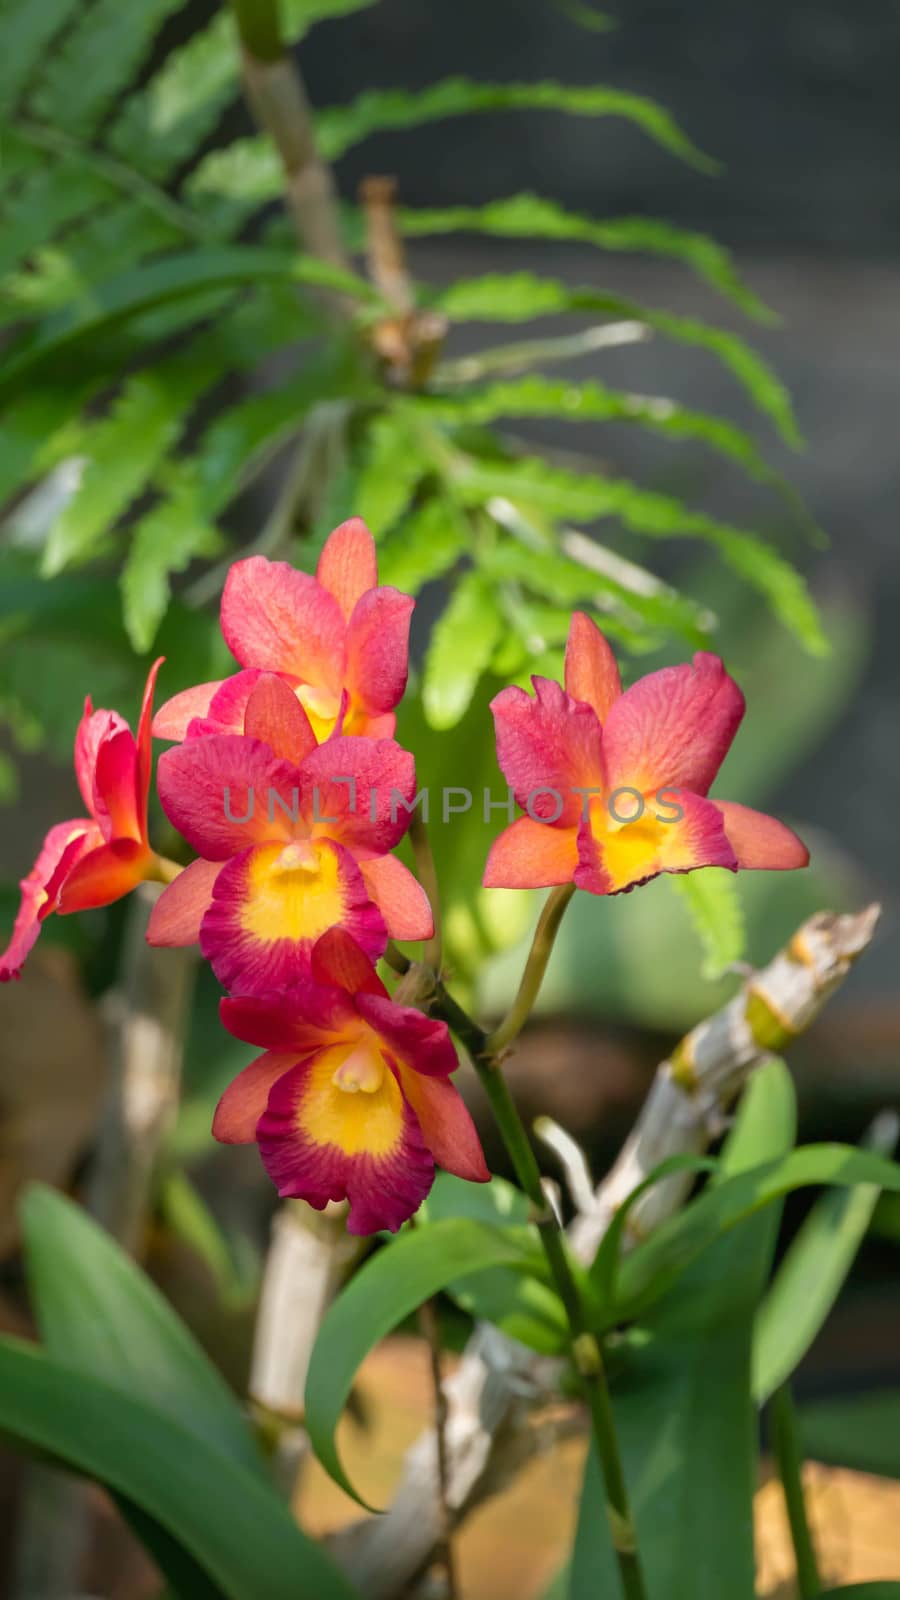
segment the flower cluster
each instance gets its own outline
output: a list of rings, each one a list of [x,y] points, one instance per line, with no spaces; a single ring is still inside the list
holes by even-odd
[[[177,693],[151,718],[157,661],[149,676],[136,739],[116,712],[86,710],[75,743],[75,769],[89,817],[52,828],[27,879],[9,948],[0,959],[0,979],[17,976],[46,916],[110,903],[148,878],[167,884],[153,908],[147,938],[158,947],[198,944],[225,990],[221,1018],[232,1034],[264,1050],[225,1090],[212,1131],[223,1143],[255,1142],[279,1193],[322,1206],[346,1198],[351,1232],[395,1230],[417,1209],[433,1182],[435,1163],[473,1182],[489,1178],[473,1123],[450,1077],[459,1064],[447,1025],[392,999],[375,969],[390,939],[427,940],[433,933],[432,907],[417,880],[393,853],[409,826],[417,790],[414,758],[395,741],[395,708],[406,687],[411,598],[378,583],[374,543],[363,522],[354,518],[330,534],[314,577],[258,556],[231,568],[222,599],[221,630],[240,668],[230,678]],[[699,653],[692,664],[651,674],[623,693],[612,651],[591,620],[576,612],[568,643],[564,686],[535,677],[535,697],[508,687],[493,701],[499,763],[524,814],[501,834],[490,851],[483,882],[489,886],[531,887],[572,883],[597,895],[626,891],[656,875],[707,866],[789,868],[805,864],[808,853],[793,833],[774,819],[707,795],[744,712],[743,697],[716,657]],[[152,733],[172,745],[158,760],[157,785],[163,811],[197,857],[183,869],[155,854],[146,833]]]

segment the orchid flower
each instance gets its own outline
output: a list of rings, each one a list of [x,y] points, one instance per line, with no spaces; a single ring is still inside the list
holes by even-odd
[[[335,735],[319,746],[307,714],[284,678],[264,673],[252,689],[243,720],[243,733],[195,738],[164,753],[158,764],[158,790],[166,815],[201,858],[186,868],[162,895],[153,912],[147,938],[155,945],[183,945],[197,941],[223,985],[249,994],[274,989],[308,975],[312,946],[327,929],[340,926],[352,935],[370,958],[381,956],[389,937],[417,940],[430,937],[434,924],[427,896],[405,865],[389,854],[408,828],[415,785],[414,758],[392,740]]]
[[[703,867],[785,870],[807,865],[808,849],[790,829],[775,818],[730,801],[709,798],[708,793],[745,712],[744,696],[717,656],[701,651],[692,662],[647,674],[623,693],[615,659],[605,638],[584,613],[573,614],[565,660],[565,688],[547,678],[533,677],[534,699],[518,686],[505,689],[492,701],[499,763],[525,816],[516,820],[493,842],[483,880],[488,887],[538,887],[570,883],[599,895],[630,890],[663,872],[680,873]]]
[[[0,982],[19,977],[25,959],[37,940],[42,923],[51,912],[68,913],[108,905],[128,893],[143,880],[166,880],[168,867],[150,847],[147,829],[148,800],[151,772],[151,725],[153,692],[162,657],[148,674],[136,738],[118,712],[102,709],[95,711],[88,696],[74,745],[75,774],[89,816],[59,823],[47,833],[33,869],[21,883],[22,899],[10,942],[0,959]]]
[[[359,517],[337,527],[324,544],[315,577],[257,555],[235,563],[228,574],[221,603],[221,626],[225,641],[243,670],[223,681],[199,685],[174,696],[159,711],[152,727],[155,736],[177,741],[201,733],[240,733],[247,701],[261,673],[278,673],[296,695],[319,742],[334,731],[342,710],[342,692],[348,694],[342,732],[380,738],[394,734],[394,708],[404,693],[408,669],[408,633],[414,599],[389,586],[377,587],[377,562],[373,538]]]
[[[302,1198],[320,1211],[330,1200],[350,1200],[348,1230],[358,1235],[396,1229],[415,1212],[431,1188],[437,1164],[469,1181],[486,1182],[490,1177],[471,1117],[450,1076],[459,1063],[446,1024],[391,1000],[365,953],[344,930],[335,928],[318,939],[312,951],[310,977],[280,993],[225,999],[220,1004],[221,1019],[232,1034],[266,1050],[225,1089],[214,1118],[213,1135],[224,1143],[258,1143],[264,1165],[282,1196]]]

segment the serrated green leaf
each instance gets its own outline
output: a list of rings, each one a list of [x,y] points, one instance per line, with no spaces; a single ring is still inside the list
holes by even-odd
[[[198,512],[195,496],[188,485],[186,492],[165,498],[140,519],[133,532],[128,554],[120,578],[125,626],[134,649],[141,654],[150,649],[171,597],[170,577],[173,573],[185,571],[194,559],[218,554],[224,544],[218,528],[204,522]]]
[[[855,1188],[830,1192],[819,1199],[792,1240],[757,1315],[754,1336],[753,1363],[753,1391],[758,1403],[763,1404],[782,1383],[786,1382],[812,1344],[837,1299],[867,1231],[880,1194],[879,1186],[862,1184]],[[898,1123],[894,1113],[887,1113],[875,1125],[864,1145],[889,1157],[897,1144]]]
[[[819,616],[802,577],[776,550],[755,535],[693,511],[671,496],[644,490],[628,480],[605,479],[595,475],[581,475],[550,465],[539,458],[525,458],[497,465],[469,459],[469,464],[457,474],[457,491],[469,505],[484,505],[494,497],[505,497],[546,515],[584,522],[612,515],[634,532],[653,537],[697,537],[716,547],[727,565],[766,596],[773,611],[813,655],[828,652]]]
[[[478,206],[412,210],[402,208],[398,214],[399,224],[408,236],[426,236],[455,232],[473,232],[511,238],[546,238],[580,240],[606,250],[648,253],[682,261],[725,297],[759,320],[773,320],[770,312],[740,278],[728,252],[709,237],[644,217],[627,217],[600,220],[569,211],[552,200],[526,193]]]
[[[458,507],[448,500],[434,496],[401,520],[398,526],[382,542],[378,553],[380,581],[415,595],[424,585],[445,575],[469,550],[470,542],[468,526]]]
[[[56,33],[62,28],[79,5],[79,0],[44,0],[38,5],[22,5],[16,0],[7,0],[0,9],[0,22],[3,34],[3,49],[0,55],[0,114],[6,114],[14,105],[19,94]]]
[[[180,6],[181,0],[132,0],[126,10],[115,0],[94,0],[90,6],[81,5],[78,19],[48,56],[28,104],[32,113],[54,125],[86,139],[95,131],[141,61],[166,17]]]
[[[26,261],[37,248],[47,243],[60,228],[114,193],[103,179],[76,161],[64,159],[49,170],[45,169],[27,177],[3,209],[0,251],[0,275],[6,275],[17,265]]]
[[[233,17],[229,10],[222,10],[206,27],[198,31],[167,57],[148,83],[130,95],[113,122],[107,140],[109,147],[149,176],[163,180],[192,155],[215,126],[223,109],[237,94],[239,86],[239,46]]]
[[[18,1339],[0,1339],[0,1427],[7,1439],[96,1479],[149,1514],[204,1568],[230,1600],[296,1600],[305,1593],[313,1600],[353,1600],[354,1590],[321,1549],[304,1535],[281,1498],[250,1471],[126,1389],[86,1373],[73,1382],[73,1367]]]
[[[501,84],[483,83],[455,76],[432,84],[421,90],[368,90],[348,105],[328,108],[317,116],[316,125],[319,145],[324,158],[332,162],[369,135],[382,130],[415,128],[432,121],[468,114],[522,109],[558,111],[577,116],[615,116],[633,122],[658,143],[700,170],[715,171],[718,165],[696,148],[667,112],[650,99],[603,86],[575,86],[549,81]]]
[[[427,467],[401,411],[391,410],[375,416],[367,428],[363,449],[363,457],[356,483],[356,498],[357,508],[376,540],[394,525],[407,508]]]
[[[481,573],[471,569],[456,584],[447,607],[433,629],[424,667],[422,695],[427,720],[433,728],[445,730],[455,726],[468,708],[482,673],[487,670],[500,635],[500,615],[490,588]]]
[[[79,344],[128,320],[185,299],[202,298],[225,288],[268,283],[307,284],[370,301],[374,296],[370,286],[354,275],[310,257],[249,246],[205,248],[176,254],[123,273],[94,286],[89,295],[45,319],[33,332],[11,347],[0,388],[0,399],[9,399],[33,381],[44,363],[76,349]]]
[[[200,371],[191,375],[182,368],[180,392],[173,373],[169,382],[164,372],[142,372],[129,379],[116,399],[109,414],[84,434],[85,468],[77,490],[50,531],[42,567],[47,576],[54,576],[70,565],[93,557],[110,526],[127,510],[181,432],[190,407],[203,384],[212,379]]]
[[[507,1265],[527,1266],[534,1253],[521,1228],[497,1228],[464,1217],[435,1222],[407,1232],[364,1264],[328,1311],[322,1323],[311,1358],[305,1393],[305,1419],[310,1441],[317,1458],[335,1482],[362,1504],[341,1463],[333,1435],[358,1369],[368,1352],[412,1311],[450,1282],[483,1269]]]
[[[695,645],[705,639],[711,619],[704,609],[638,565],[626,561],[592,541],[589,548],[581,535],[568,535],[567,551],[535,548],[507,540],[479,552],[479,563],[496,581],[513,580],[568,609],[586,603],[603,614],[605,627],[608,617],[639,619],[653,629],[676,633]],[[568,549],[583,551],[582,560],[570,556]]]
[[[734,874],[725,868],[710,867],[698,872],[672,876],[667,879],[670,889],[686,904],[704,952],[702,976],[710,982],[723,976],[734,964],[742,959],[745,951],[745,927],[738,885]]]
[[[701,321],[645,306],[631,300],[583,286],[572,287],[559,280],[540,277],[526,271],[461,280],[441,292],[433,303],[452,321],[491,321],[515,323],[549,315],[596,312],[640,323],[690,347],[704,348],[717,357],[733,374],[760,410],[770,417],[786,441],[796,446],[802,443],[786,388],[763,359],[736,334]]]
[[[770,484],[780,482],[779,475],[766,463],[753,439],[737,426],[715,416],[691,410],[667,398],[612,390],[597,380],[575,382],[534,374],[514,380],[494,383],[456,395],[408,401],[406,406],[421,409],[429,420],[447,426],[476,426],[502,418],[558,416],[572,422],[627,421],[674,438],[699,440],[744,467],[753,478]]]

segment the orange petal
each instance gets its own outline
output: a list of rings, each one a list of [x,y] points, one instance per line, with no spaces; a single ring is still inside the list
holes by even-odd
[[[261,740],[279,757],[298,764],[316,746],[317,741],[306,712],[294,692],[282,676],[265,672],[258,680],[249,696],[244,716],[243,731],[245,735]]]
[[[685,664],[656,671],[641,678],[614,702],[602,731],[610,790],[631,785],[646,795],[664,786],[677,786],[705,796],[729,748],[744,713],[744,697],[718,657],[706,652],[697,652],[691,665]]]
[[[358,862],[371,898],[380,909],[390,937],[404,941],[425,940],[432,937],[434,930],[433,913],[427,894],[408,868],[395,856],[383,855]]]
[[[484,886],[516,888],[547,887],[572,881],[578,864],[577,826],[559,827],[534,820],[527,816],[518,819],[500,834],[490,848],[483,879]]]
[[[316,983],[333,986],[344,990],[350,995],[363,991],[386,998],[387,992],[368,956],[345,929],[335,926],[326,931],[313,946],[311,957],[311,975]]]
[[[404,1094],[415,1113],[426,1143],[438,1165],[464,1179],[475,1182],[490,1182],[490,1175],[473,1121],[458,1090],[448,1078],[426,1077],[401,1065],[399,1071]]]
[[[347,621],[354,607],[362,595],[377,584],[377,562],[374,541],[362,518],[354,517],[339,525],[328,537],[320,555],[316,570],[316,579],[335,599]]]
[[[142,842],[131,839],[115,839],[86,854],[75,866],[62,885],[57,909],[64,914],[91,909],[110,904],[132,891],[146,877],[148,868],[153,862],[153,855]]]
[[[592,707],[601,722],[605,720],[614,702],[622,693],[619,671],[612,649],[603,634],[585,613],[577,611],[572,615],[565,656],[565,690],[574,700],[586,703]]]
[[[212,1127],[213,1136],[222,1143],[241,1144],[254,1142],[258,1123],[266,1108],[270,1090],[275,1082],[297,1064],[297,1052],[280,1052],[268,1051],[257,1058],[230,1083],[219,1100],[214,1116]]]
[[[726,835],[737,859],[738,866],[743,869],[788,870],[805,867],[809,861],[809,850],[792,830],[772,816],[733,802],[711,800],[724,821]]]
[[[198,942],[202,919],[212,900],[214,884],[223,864],[199,859],[185,867],[160,896],[152,910],[147,931],[147,942],[153,946],[180,947]]]

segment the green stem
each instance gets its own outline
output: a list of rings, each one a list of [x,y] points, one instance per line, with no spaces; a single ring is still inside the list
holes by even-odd
[[[253,57],[262,62],[270,62],[280,59],[284,53],[284,46],[282,41],[277,0],[231,0],[231,5],[236,21],[242,45]]]
[[[770,1402],[773,1447],[784,1494],[796,1562],[798,1587],[801,1600],[814,1600],[823,1592],[807,1512],[802,1483],[802,1454],[793,1399],[789,1383],[785,1382],[772,1395]]]
[[[601,1346],[589,1326],[580,1289],[572,1269],[562,1232],[548,1205],[537,1160],[503,1074],[486,1054],[487,1041],[482,1033],[482,1052],[472,1055],[519,1182],[535,1209],[541,1242],[569,1324],[572,1357],[591,1419],[592,1433],[604,1477],[610,1526],[624,1596],[629,1600],[647,1600],[637,1552],[635,1530],[629,1502]],[[469,1037],[462,1036],[471,1049],[472,1032],[481,1033],[467,1017]],[[445,1011],[448,1022],[459,1034],[460,1028]],[[434,1010],[443,1009],[441,995]]]
[[[490,1055],[498,1055],[516,1038],[530,1015],[539,991],[562,917],[574,893],[574,884],[568,883],[553,889],[545,902],[537,926],[531,948],[516,997],[508,1014],[487,1040],[487,1050]]]

